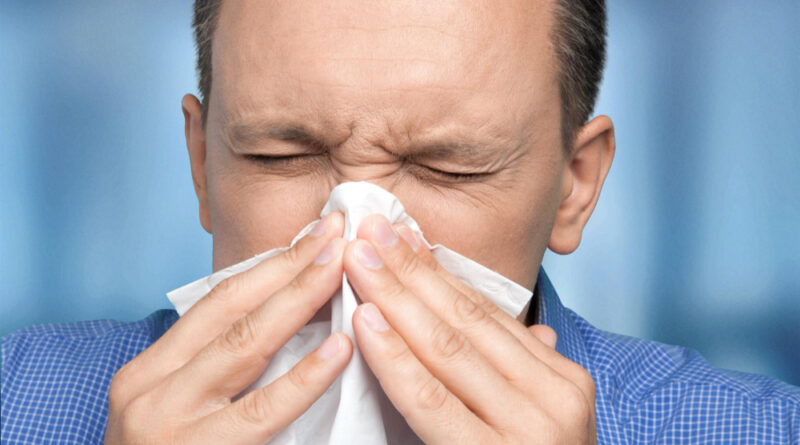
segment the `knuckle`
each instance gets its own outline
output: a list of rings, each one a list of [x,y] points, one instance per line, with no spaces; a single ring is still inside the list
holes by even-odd
[[[300,277],[304,274],[300,274],[292,279],[287,286],[288,290],[293,294],[297,294],[302,295],[305,289],[305,285],[303,280],[304,279]]]
[[[559,420],[557,415],[554,411],[546,410],[541,406],[533,405],[531,410],[527,410],[523,413],[528,421],[528,430],[535,431],[538,439],[543,443],[581,443],[579,442],[569,442],[565,440],[564,428],[563,424]],[[518,433],[512,430],[512,434]]]
[[[418,389],[416,396],[416,402],[418,407],[423,411],[437,411],[443,409],[447,402],[448,392],[444,385],[433,376],[429,376]]]
[[[596,388],[594,380],[590,373],[585,369],[578,365],[576,372],[576,384],[590,403],[595,401]]]
[[[477,324],[487,319],[488,315],[483,309],[476,304],[468,297],[461,293],[457,293],[453,303],[454,305],[454,312],[459,319],[464,323],[469,324]]]
[[[239,354],[243,351],[255,344],[258,338],[256,323],[250,314],[241,318],[236,321],[221,334],[220,339],[220,346],[227,351]]]
[[[208,294],[207,298],[224,302],[230,300],[240,293],[242,285],[241,284],[241,277],[237,275],[234,275],[223,280],[216,285]]]
[[[400,282],[396,280],[392,280],[381,293],[383,297],[382,296],[382,301],[401,301],[402,298],[406,291],[405,286]]]
[[[432,346],[437,354],[444,359],[451,360],[465,352],[470,346],[465,336],[444,322],[441,322],[434,328],[431,336],[432,342]]]
[[[297,367],[293,367],[286,374],[288,382],[297,390],[303,390],[309,384],[307,376],[301,371]]]
[[[595,382],[590,372],[577,363],[571,361],[567,361],[559,372],[575,387],[579,389],[584,398],[590,403],[594,403],[596,392]]]
[[[294,244],[296,245],[283,252],[282,257],[286,264],[291,265],[297,264],[301,260],[300,249],[301,243]]]
[[[398,267],[399,276],[406,277],[414,276],[423,265],[422,261],[420,260],[418,256],[411,254],[405,255],[399,260]]]
[[[255,425],[263,425],[265,421],[269,419],[274,410],[275,402],[273,397],[265,391],[261,390],[249,393],[241,399],[241,416],[245,422]]]
[[[474,302],[486,313],[491,316],[497,314],[501,309],[493,302],[487,298],[482,294],[476,291],[472,291],[472,297]]]
[[[375,283],[375,292],[371,292],[367,294],[371,297],[378,296],[380,297],[380,301],[403,301],[407,290],[404,284],[400,281],[392,277],[391,279],[383,281],[382,280]]]
[[[130,387],[129,366],[126,364],[116,372],[111,381],[109,387],[108,395],[109,403],[109,408],[111,411],[115,411],[124,405],[129,397],[128,394],[128,388]]]
[[[404,343],[400,342],[394,342],[386,347],[385,355],[390,363],[405,363],[410,361],[415,358],[410,350]]]
[[[123,437],[132,438],[141,437],[143,425],[153,425],[149,418],[149,413],[153,412],[154,407],[149,399],[145,396],[140,396],[133,399],[130,403],[126,405],[121,414],[119,422],[119,427]]]
[[[568,384],[561,397],[564,409],[576,423],[581,424],[588,420],[591,408],[582,390],[574,384]]]
[[[305,292],[313,288],[318,281],[319,276],[313,273],[301,272],[290,281],[289,286],[291,291],[302,295]]]
[[[427,249],[423,249],[423,252],[418,255],[425,265],[434,271],[438,273],[446,271],[436,260],[434,256],[427,251]]]
[[[177,424],[169,409],[164,408],[169,404],[168,396],[162,385],[158,385],[156,388],[133,397],[122,407],[116,411],[109,410],[106,433],[106,442],[121,443],[157,443],[165,437],[169,436],[173,427]]]
[[[561,443],[566,435],[565,433],[555,419],[548,415],[543,415],[544,419],[539,426],[537,424],[537,432],[543,440],[543,443]]]

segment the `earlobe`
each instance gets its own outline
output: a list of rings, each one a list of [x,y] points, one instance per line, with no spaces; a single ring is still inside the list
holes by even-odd
[[[555,253],[568,254],[574,251],[580,244],[582,232],[594,209],[614,157],[615,149],[614,125],[608,116],[598,116],[586,124],[578,131],[573,148],[565,165],[561,190],[562,192],[561,201],[557,212],[548,247]]]
[[[212,233],[209,205],[206,169],[206,149],[205,130],[203,122],[203,111],[201,102],[194,95],[188,94],[183,97],[181,102],[185,123],[185,135],[194,188],[198,201],[200,223],[208,233]]]

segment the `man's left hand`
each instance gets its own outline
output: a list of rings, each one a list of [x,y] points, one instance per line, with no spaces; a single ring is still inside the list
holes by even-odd
[[[353,325],[360,350],[387,395],[418,436],[429,444],[477,443],[482,444],[519,443],[596,443],[594,407],[595,391],[593,379],[585,369],[555,351],[555,333],[546,326],[526,327],[443,269],[407,226],[392,227],[384,217],[375,215],[364,220],[359,228],[358,239],[348,246],[344,258],[345,271],[354,289],[364,302],[354,314]]]

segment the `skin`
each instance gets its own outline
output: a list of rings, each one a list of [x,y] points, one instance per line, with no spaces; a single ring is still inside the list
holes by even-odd
[[[206,123],[198,100],[189,94],[182,100],[187,143],[202,226],[213,235],[213,266],[216,271],[266,250],[288,244],[300,229],[317,217],[332,188],[344,181],[370,181],[396,194],[431,243],[441,243],[531,289],[546,248],[565,255],[577,248],[613,158],[615,144],[611,119],[601,115],[580,128],[569,151],[561,143],[557,64],[551,49],[551,1],[336,2],[292,1],[280,2],[224,2],[213,43],[213,80]],[[272,355],[332,296],[344,271],[365,303],[354,314],[355,340],[389,398],[426,443],[594,443],[594,384],[585,369],[554,352],[555,333],[545,325],[526,328],[443,270],[405,227],[391,227],[382,216],[365,219],[354,242],[342,241],[342,215],[333,214],[291,251],[223,282],[176,323],[164,336],[118,372],[111,384],[107,442],[162,441],[260,443],[293,421],[325,390],[345,366],[352,352],[352,340],[339,333],[280,380],[237,400],[235,396],[262,372]],[[496,404],[498,396],[512,403]]]

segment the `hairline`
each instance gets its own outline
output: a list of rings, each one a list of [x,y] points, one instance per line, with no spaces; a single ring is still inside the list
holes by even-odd
[[[577,41],[581,41],[579,33],[583,31],[592,32],[591,24],[587,24],[583,17],[577,17],[570,8],[579,9],[583,6],[570,5],[571,0],[552,0],[554,4],[553,12],[554,20],[549,35],[558,71],[557,77],[560,103],[559,110],[560,137],[563,149],[568,153],[571,151],[578,129],[587,122],[594,108],[597,99],[598,89],[605,63],[605,41],[606,37],[605,0],[596,0],[602,14],[601,43],[599,50],[600,60],[596,70],[597,78],[575,80],[582,73],[575,73],[575,64],[588,62],[580,59],[584,54],[576,53],[569,43],[576,43],[569,38],[577,36]],[[213,79],[212,58],[213,40],[220,14],[222,0],[211,0],[205,3],[206,10],[196,9],[192,25],[195,31],[195,43],[197,54],[197,67],[202,113],[201,123],[204,129],[207,121]],[[589,90],[580,92],[588,96],[588,100],[581,102],[574,90],[580,88]]]

